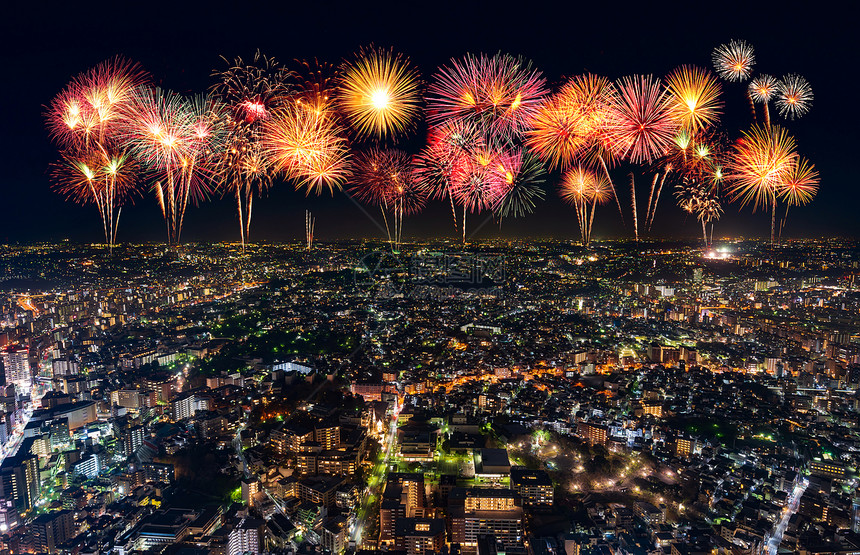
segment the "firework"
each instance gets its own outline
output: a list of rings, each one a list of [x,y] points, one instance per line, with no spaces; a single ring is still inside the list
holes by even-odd
[[[767,128],[754,126],[751,131],[745,133],[735,146],[726,177],[730,185],[729,192],[735,200],[739,200],[742,207],[751,203],[754,210],[760,207],[764,209],[770,207],[772,211],[771,224],[771,242],[775,241],[775,216],[777,200],[782,192],[791,170],[796,161],[795,142],[785,129],[778,126]]]
[[[562,199],[575,208],[580,229],[582,242],[585,246],[590,242],[591,232],[597,205],[604,204],[614,195],[613,190],[605,176],[578,166],[569,170],[563,175],[559,193]]]
[[[754,126],[751,131],[743,133],[743,138],[736,144],[731,163],[728,177],[731,183],[730,191],[735,200],[740,200],[742,206],[752,204],[754,209],[768,207],[785,180],[796,155],[794,139],[782,127],[765,128]]]
[[[651,231],[662,191],[669,174],[673,175],[673,181],[696,186],[717,194],[722,177],[722,168],[724,156],[724,138],[719,132],[701,132],[694,136],[687,130],[681,129],[673,139],[669,152],[654,165],[655,174],[653,179],[646,212],[645,231]]]
[[[116,144],[124,123],[122,115],[133,95],[134,89],[146,82],[147,76],[136,63],[117,57],[76,76],[51,103],[46,112],[47,127],[51,136],[62,150],[63,162],[55,167],[53,176],[57,190],[70,199],[96,204],[103,222],[106,241],[111,252],[115,241],[121,208],[136,183],[137,175],[136,165],[123,148]]]
[[[675,194],[680,208],[686,212],[695,215],[702,225],[703,238],[705,249],[712,243],[713,222],[719,219],[723,211],[721,203],[715,190],[687,175],[676,186]],[[711,239],[709,240],[707,229],[709,222],[711,226]]]
[[[419,75],[406,58],[389,50],[379,50],[371,48],[360,52],[353,62],[345,66],[338,91],[340,107],[352,127],[360,137],[375,137],[379,139],[396,138],[414,127],[415,121],[420,111]]]
[[[541,162],[518,149],[513,151],[501,153],[493,170],[499,174],[499,180],[503,185],[503,194],[494,209],[500,219],[507,216],[518,217],[532,213],[535,203],[543,199],[545,195],[542,185],[545,180],[545,172]]]
[[[451,206],[455,232],[457,231],[458,219],[452,192],[455,187],[457,178],[465,173],[461,169],[470,165],[470,158],[477,152],[486,148],[486,142],[474,122],[458,119],[450,119],[429,131],[427,145],[416,158],[416,175],[422,186],[426,189],[429,196],[439,199],[448,198]]]
[[[349,174],[349,157],[346,141],[342,136],[336,122],[331,118],[307,109],[298,102],[294,101],[277,110],[263,126],[261,143],[266,159],[270,161],[275,171],[281,172],[289,179],[295,182],[297,188],[305,187],[307,195],[314,191],[318,194],[327,188],[332,194],[335,189],[340,189]]]
[[[529,127],[542,99],[547,93],[545,81],[540,72],[531,68],[531,63],[521,58],[499,53],[492,57],[468,55],[459,60],[453,60],[449,66],[443,67],[437,72],[428,88],[427,100],[428,122],[434,126],[450,119],[463,119],[475,123],[488,134],[509,141],[521,136]]]
[[[684,65],[672,72],[667,79],[667,88],[671,98],[671,110],[675,118],[682,127],[694,133],[712,125],[718,121],[722,106],[720,99],[720,85],[714,75],[703,69],[693,66]]]
[[[814,166],[805,159],[797,156],[790,162],[784,178],[783,184],[778,192],[780,199],[786,201],[786,211],[780,222],[779,233],[780,239],[791,206],[805,205],[811,201],[817,193],[819,186],[819,178]]]
[[[319,113],[328,113],[334,115],[337,77],[337,69],[331,64],[314,59],[313,62],[307,61],[298,61],[299,70],[295,72],[299,85],[295,95],[300,102],[306,103],[308,108]]]
[[[815,169],[814,165],[809,163],[806,159],[799,157],[794,157],[789,163],[783,179],[782,186],[778,192],[781,198],[786,201],[789,206],[797,206],[809,203],[816,194],[819,186],[819,180],[818,173]]]
[[[411,156],[402,151],[393,149],[373,149],[359,155],[356,159],[354,173],[356,185],[349,190],[361,201],[379,207],[382,213],[390,243],[395,247],[401,243],[402,227],[404,216],[419,212],[427,201],[427,189],[422,187],[417,177]],[[389,226],[387,210],[393,214],[393,235]]]
[[[113,139],[122,123],[121,118],[122,109],[131,98],[134,90],[146,82],[147,76],[137,63],[118,57],[104,62],[74,78],[61,93],[53,99],[46,112],[47,126],[50,134],[60,147],[66,149],[78,150],[91,147],[98,148]]]
[[[795,74],[788,74],[782,78],[777,87],[777,92],[776,105],[781,116],[792,120],[800,117],[807,113],[811,108],[811,104],[813,99],[813,93],[810,85],[802,76]]]
[[[178,200],[185,197],[176,174],[177,169],[183,167],[183,162],[189,154],[193,131],[189,114],[184,109],[183,100],[179,95],[157,88],[142,87],[135,90],[124,114],[125,127],[122,132],[122,141],[142,164],[156,176],[155,192],[167,226],[168,242],[174,244],[178,241],[180,216],[176,208]]]
[[[248,63],[238,56],[233,61],[221,58],[228,65],[227,69],[212,72],[217,81],[210,90],[225,108],[224,120],[227,131],[223,155],[218,162],[221,186],[226,190],[235,194],[240,226],[241,243],[243,251],[250,232],[254,196],[261,196],[272,184],[272,167],[263,155],[262,136],[262,127],[272,116],[273,111],[285,104],[292,90],[290,85],[293,75],[289,70],[274,59],[263,54],[258,50]]]
[[[136,162],[125,151],[110,151],[98,149],[79,152],[75,154],[64,154],[62,162],[54,165],[51,175],[55,190],[70,200],[83,205],[94,204],[97,208],[103,224],[105,239],[110,248],[114,246],[122,207],[138,193],[136,188],[139,172]]]
[[[766,103],[773,99],[777,91],[778,85],[778,81],[773,77],[765,73],[754,78],[749,84],[748,89],[751,96],[755,102]]]
[[[762,74],[752,79],[748,87],[748,93],[753,102],[763,104],[764,108],[765,120],[766,126],[770,127],[769,103],[776,95],[779,83],[774,77],[766,74]]]
[[[605,126],[605,134],[609,147],[619,158],[626,159],[634,163],[650,163],[657,158],[665,155],[672,145],[679,130],[679,126],[672,109],[671,98],[666,92],[659,81],[650,75],[620,78],[617,85],[617,94],[613,98]],[[638,241],[638,212],[635,198],[635,189],[631,189],[631,198],[634,228],[634,232]],[[648,212],[655,203],[653,197],[655,189],[652,184],[648,202]],[[635,180],[631,179],[631,188],[635,186]]]
[[[227,134],[224,109],[210,96],[185,97],[157,88],[142,87],[135,90],[123,113],[122,142],[155,178],[154,188],[167,225],[168,240],[172,245],[179,242],[185,213],[189,200],[199,200],[211,191],[210,184],[215,177],[217,164],[220,159]]]
[[[467,211],[477,213],[495,208],[503,197],[507,186],[505,174],[497,169],[499,165],[499,155],[488,147],[482,147],[462,158],[454,167],[452,177],[452,185],[450,193],[455,202],[463,206],[464,212],[464,219]]]
[[[551,168],[567,168],[574,162],[577,156],[586,146],[587,136],[583,129],[583,124],[577,112],[570,109],[565,101],[560,96],[553,96],[542,103],[533,120],[533,124],[528,132],[527,144],[532,149],[544,160],[548,162]]]
[[[670,99],[658,80],[649,75],[622,78],[618,83],[618,93],[615,97],[607,120],[606,131],[611,147],[619,157],[627,159],[634,163],[651,162],[666,153],[673,142],[679,129]]]
[[[312,216],[311,212],[306,210],[305,220],[306,232],[306,247],[308,251],[312,250],[313,245],[315,222],[315,217]]]
[[[721,45],[714,49],[712,55],[712,59],[715,69],[720,76],[728,81],[743,81],[749,78],[753,66],[755,62],[754,49],[750,44],[742,40],[731,40],[729,43]]]

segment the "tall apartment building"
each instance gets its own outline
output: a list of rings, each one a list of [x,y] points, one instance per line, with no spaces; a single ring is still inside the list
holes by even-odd
[[[40,515],[36,517],[29,527],[29,531],[32,535],[35,549],[39,553],[54,553],[58,551],[58,547],[75,536],[73,513],[71,510],[61,510]]]
[[[452,541],[461,544],[464,553],[476,553],[478,536],[493,535],[508,548],[520,546],[523,540],[523,511],[520,499],[516,492],[510,489],[472,488],[454,488],[449,495],[449,513],[451,520]]]
[[[263,550],[263,535],[265,526],[265,522],[259,519],[249,517],[242,519],[236,527],[229,533],[227,549],[227,555],[259,555]]]
[[[0,358],[2,358],[5,374],[6,384],[14,384],[20,389],[28,392],[32,383],[32,378],[29,360],[29,351],[28,347],[15,345],[7,347],[0,352]]]

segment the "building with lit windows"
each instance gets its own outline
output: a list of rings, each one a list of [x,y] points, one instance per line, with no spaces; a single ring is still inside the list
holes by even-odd
[[[29,391],[32,383],[32,378],[29,360],[29,349],[25,346],[18,346],[16,345],[7,347],[0,352],[0,359],[2,359],[5,373],[6,384],[15,384],[20,390]]]
[[[524,506],[552,506],[554,499],[554,488],[551,480],[546,472],[542,470],[530,470],[523,467],[513,467],[511,470],[511,487],[522,499]]]
[[[515,547],[521,545],[523,538],[523,509],[518,495],[513,490],[490,488],[454,488],[449,495],[449,513],[451,520],[452,541],[461,545],[464,552],[476,553],[478,537],[482,535],[493,535],[507,547]]]
[[[814,476],[820,476],[828,478],[844,479],[846,475],[846,469],[844,464],[833,460],[813,460],[809,462],[810,473]]]
[[[445,535],[446,529],[444,519],[422,518],[399,518],[395,526],[395,546],[397,550],[405,551],[409,555],[423,555],[428,552],[440,553],[445,543]]]
[[[259,555],[263,550],[263,537],[265,522],[255,518],[244,518],[239,523],[230,533],[228,537],[227,555]]]
[[[601,425],[588,422],[579,422],[577,425],[577,434],[590,444],[595,445],[605,445],[607,442],[608,434],[608,430],[606,426]]]

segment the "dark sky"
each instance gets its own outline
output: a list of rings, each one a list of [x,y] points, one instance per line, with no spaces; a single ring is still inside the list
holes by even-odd
[[[336,63],[364,45],[392,46],[410,56],[427,79],[438,65],[467,52],[508,52],[530,57],[552,83],[585,70],[614,78],[633,73],[664,75],[679,64],[691,63],[709,67],[712,47],[738,37],[755,44],[758,70],[778,76],[797,71],[809,80],[816,96],[811,113],[788,125],[801,150],[820,170],[822,188],[812,205],[792,211],[786,231],[789,236],[858,235],[856,159],[856,104],[849,98],[857,91],[855,30],[848,27],[857,17],[826,7],[831,3],[751,3],[685,2],[658,8],[658,2],[638,2],[632,7],[620,2],[435,2],[412,6],[410,2],[353,2],[343,7],[330,2],[275,2],[237,3],[232,7],[176,1],[168,3],[64,3],[64,8],[36,2],[15,2],[0,34],[3,43],[2,136],[3,171],[0,175],[0,243],[40,240],[98,241],[102,236],[96,208],[68,204],[49,189],[47,166],[58,157],[43,127],[42,108],[76,74],[118,53],[140,62],[160,85],[181,92],[202,91],[211,84],[210,71],[222,64],[218,56],[251,56],[257,48],[283,61],[314,57]],[[380,236],[378,227],[346,197],[311,199],[278,182],[268,196],[255,204],[252,239],[289,240],[303,237],[305,208],[317,215],[317,235],[323,239]],[[529,218],[484,226],[476,236],[577,237],[574,213],[557,199],[554,178],[548,185],[547,198]],[[217,198],[188,212],[183,238],[187,240],[236,239],[238,225],[231,200]],[[161,241],[166,233],[154,197],[149,193],[123,212],[119,240]],[[404,223],[405,236],[453,234],[449,207],[438,201]],[[769,217],[729,205],[715,235],[767,235]],[[655,234],[694,237],[701,228],[679,210],[664,191]],[[732,137],[751,122],[742,84],[725,84],[725,127]],[[616,209],[611,204],[598,211],[594,237],[625,235]],[[485,217],[470,215],[470,231]],[[624,172],[614,173],[615,183],[627,183]],[[629,191],[622,197],[629,211]]]

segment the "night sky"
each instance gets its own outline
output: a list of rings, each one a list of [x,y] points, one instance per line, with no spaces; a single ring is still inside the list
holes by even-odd
[[[684,2],[673,8],[655,8],[653,2],[641,2],[634,10],[616,2],[593,2],[589,8],[578,2],[494,2],[430,3],[412,8],[409,2],[355,2],[344,8],[328,2],[282,2],[283,8],[270,8],[268,2],[244,3],[227,9],[211,3],[185,7],[181,3],[69,3],[55,9],[38,2],[19,2],[4,14],[2,109],[3,114],[0,243],[52,240],[99,241],[103,236],[95,207],[69,204],[49,189],[47,167],[58,156],[43,127],[43,109],[74,75],[118,53],[141,63],[159,85],[183,93],[203,91],[212,83],[211,70],[224,67],[219,55],[251,57],[257,48],[281,61],[313,57],[337,63],[364,45],[391,46],[409,56],[427,80],[438,66],[467,52],[506,52],[528,56],[554,86],[564,77],[587,71],[615,78],[634,73],[664,75],[680,64],[691,63],[710,68],[711,49],[733,38],[745,39],[756,47],[756,70],[776,76],[798,72],[810,81],[815,97],[811,113],[787,125],[796,138],[800,152],[815,164],[821,175],[821,190],[811,206],[793,209],[784,234],[795,237],[858,236],[856,105],[849,97],[857,91],[855,15],[825,8],[827,3],[756,3],[731,7],[728,3]],[[382,236],[378,226],[340,192],[329,198],[307,198],[287,184],[277,182],[266,198],[256,201],[251,240],[293,240],[303,238],[305,208],[317,216],[317,237],[324,239]],[[557,176],[551,176],[546,199],[529,218],[486,224],[474,237],[579,237],[573,210],[560,202],[555,191]],[[234,204],[228,196],[189,209],[182,239],[208,241],[239,239]],[[166,232],[154,197],[150,192],[123,211],[119,241],[163,241]],[[769,216],[728,204],[715,236],[766,236],[769,232]],[[449,206],[437,201],[404,223],[404,236],[453,235]],[[657,236],[697,237],[702,229],[692,217],[685,218],[665,189],[655,225]],[[724,83],[724,129],[733,137],[752,122],[743,84]],[[623,228],[614,204],[599,209],[594,227],[594,238],[633,235]],[[617,170],[612,177],[620,188],[629,226],[629,190],[625,173]],[[469,232],[487,217],[472,215]],[[418,149],[423,136],[406,145]]]

